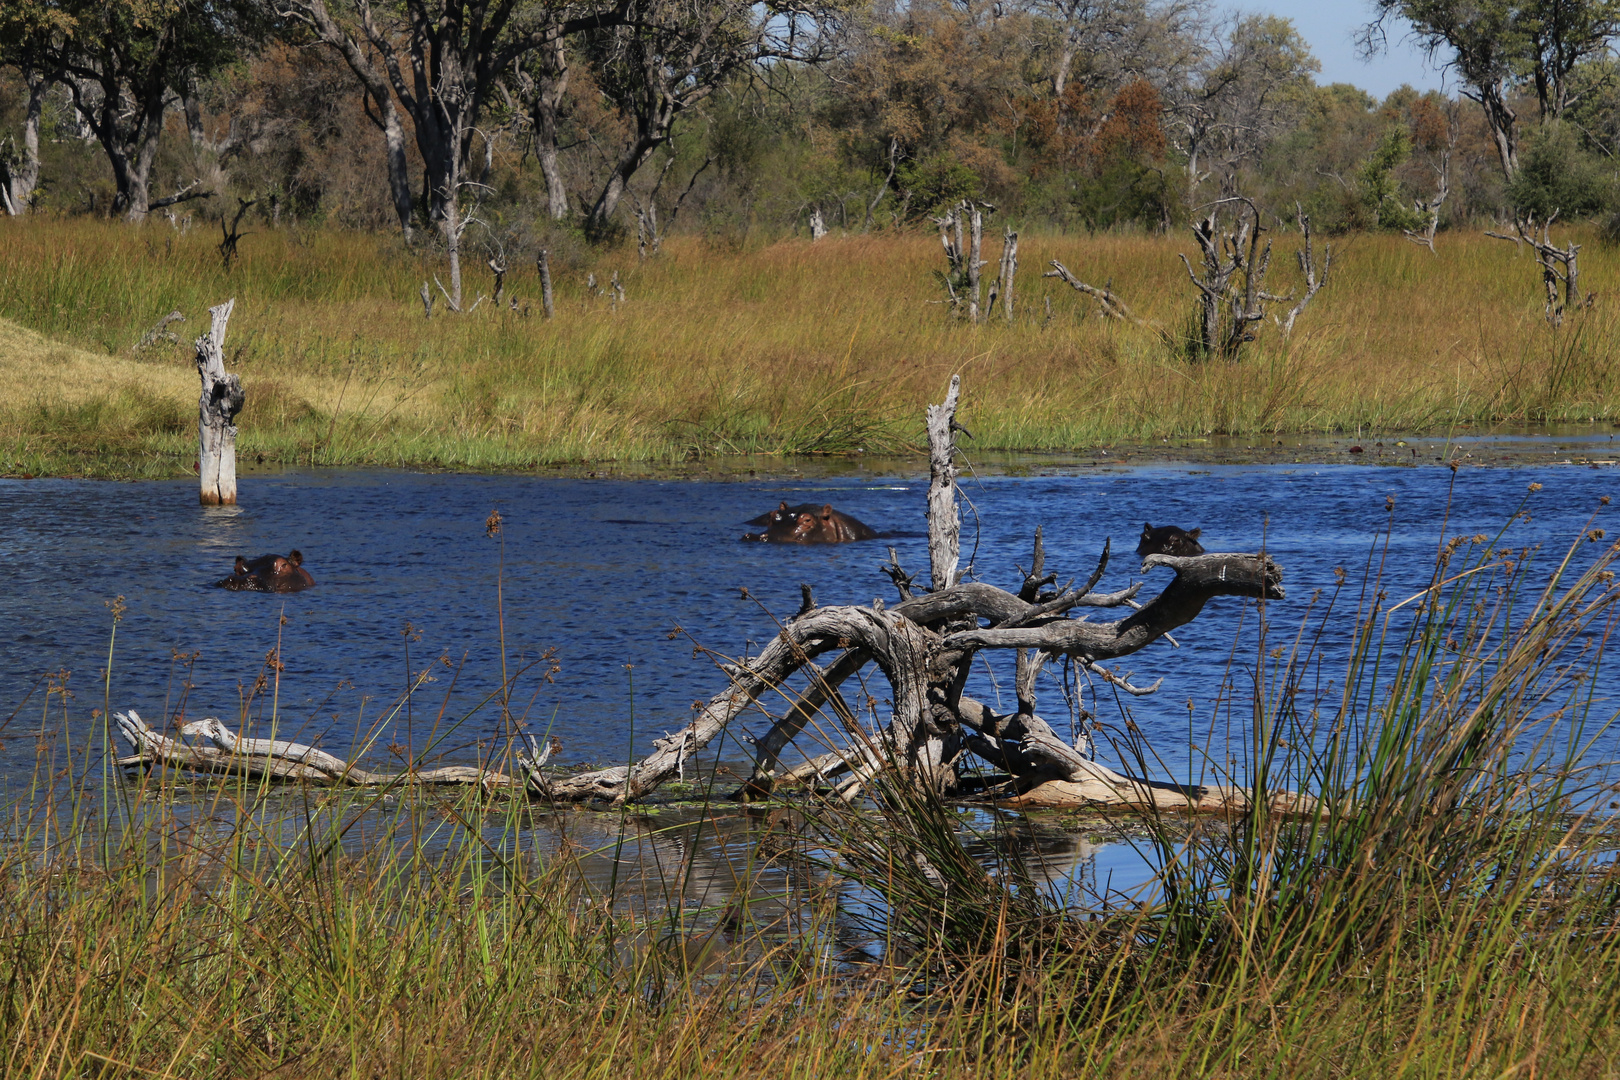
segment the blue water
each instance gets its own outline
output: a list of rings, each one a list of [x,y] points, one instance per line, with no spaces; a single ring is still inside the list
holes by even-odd
[[[389,744],[414,753],[453,727],[432,756],[469,762],[503,730],[496,693],[501,668],[499,583],[509,672],[553,647],[561,669],[549,683],[535,669],[516,680],[511,709],[531,726],[562,738],[562,763],[616,763],[647,750],[649,737],[678,728],[724,681],[694,643],[730,656],[754,652],[799,605],[801,581],[824,603],[896,599],[878,566],[892,544],[906,569],[926,577],[923,477],[874,475],[796,482],[629,481],[320,470],[245,477],[239,508],[199,508],[194,484],[0,480],[0,766],[12,775],[33,767],[33,742],[18,735],[40,729],[47,674],[68,671],[70,735],[101,705],[113,598],[124,597],[111,672],[111,707],[136,709],[155,725],[180,711],[189,719],[213,714],[238,727],[244,699],[279,641],[284,671],[259,697],[249,717],[269,716],[269,693],[279,692],[280,734],[386,762]],[[964,559],[980,579],[1016,589],[1035,524],[1044,526],[1049,570],[1084,580],[1110,537],[1116,553],[1099,588],[1113,590],[1140,579],[1134,545],[1143,522],[1201,527],[1208,550],[1267,551],[1284,567],[1288,601],[1270,606],[1272,619],[1288,625],[1342,565],[1357,582],[1395,501],[1385,580],[1392,596],[1425,586],[1442,533],[1494,533],[1524,505],[1531,513],[1508,534],[1514,547],[1540,542],[1562,549],[1620,484],[1613,470],[1564,467],[1460,470],[1435,467],[1153,467],[965,479]],[[1161,693],[1125,704],[1172,776],[1188,771],[1188,700],[1203,740],[1246,604],[1222,598],[1177,634],[1179,650],[1162,641],[1122,663],[1140,684],[1164,676]],[[828,501],[893,537],[830,548],[740,544],[744,520],[785,501]],[[211,585],[230,572],[233,557],[300,549],[318,587],[292,596],[226,592]],[[1011,655],[999,655],[997,676],[976,675],[975,692],[1010,702]],[[746,771],[747,747],[732,739],[708,749],[710,761]],[[1070,714],[1053,681],[1041,710],[1062,731]],[[409,649],[410,670],[432,676],[401,708]],[[504,545],[486,535],[486,518],[499,508]],[[1170,579],[1162,569],[1149,576],[1143,600]],[[1237,672],[1253,667],[1253,650],[1239,652]],[[758,734],[768,723],[757,715],[744,724]]]

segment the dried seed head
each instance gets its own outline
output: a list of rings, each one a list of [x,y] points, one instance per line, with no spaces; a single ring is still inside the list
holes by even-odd
[[[502,516],[497,508],[494,508],[486,520],[485,527],[487,537],[494,538],[500,535],[503,521]]]

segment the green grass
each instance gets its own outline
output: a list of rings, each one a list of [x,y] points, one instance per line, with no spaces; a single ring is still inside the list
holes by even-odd
[[[263,232],[244,240],[240,261],[227,273],[207,232],[40,218],[0,221],[0,317],[23,329],[0,332],[0,473],[183,474],[193,461],[191,347],[211,304],[238,299],[226,352],[248,389],[240,442],[245,462],[501,469],[598,462],[666,464],[749,453],[778,455],[909,452],[920,440],[914,417],[955,371],[973,387],[968,423],[981,450],[1064,450],[1125,441],[1339,431],[1382,432],[1606,420],[1620,416],[1620,393],[1609,357],[1617,337],[1611,296],[1617,253],[1588,243],[1583,277],[1600,299],[1557,332],[1542,321],[1534,263],[1496,240],[1448,234],[1437,257],[1395,238],[1359,236],[1337,243],[1334,276],[1286,343],[1268,323],[1240,363],[1189,363],[1152,331],[1099,320],[1091,303],[1040,273],[1054,257],[1094,284],[1110,281],[1139,314],[1167,328],[1184,324],[1192,296],[1176,253],[1190,247],[1178,238],[1025,236],[1017,322],[964,325],[937,303],[938,241],[905,234],[794,242],[742,250],[679,237],[644,263],[629,249],[556,253],[557,318],[541,318],[533,266],[514,268],[507,289],[520,305],[423,317],[417,289],[444,267],[388,238],[341,232]],[[180,342],[130,354],[146,329],[172,308],[185,313]],[[1292,287],[1291,235],[1279,235],[1271,288]],[[628,293],[623,306],[584,283],[617,272]],[[66,350],[89,378],[60,380],[48,359]],[[469,294],[492,285],[476,259],[468,259]]]

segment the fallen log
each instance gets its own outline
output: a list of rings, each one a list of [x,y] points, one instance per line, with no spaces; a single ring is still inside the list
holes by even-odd
[[[297,781],[336,786],[437,785],[479,784],[490,790],[525,786],[524,782],[500,772],[468,766],[452,766],[399,773],[385,773],[366,771],[311,746],[284,741],[241,738],[228,730],[220,721],[212,717],[183,726],[181,734],[205,738],[206,743],[192,745],[153,730],[134,710],[114,714],[120,733],[133,748],[134,754],[117,759],[117,765],[128,768],[164,765],[194,772]],[[534,767],[535,772],[549,754],[549,746]]]

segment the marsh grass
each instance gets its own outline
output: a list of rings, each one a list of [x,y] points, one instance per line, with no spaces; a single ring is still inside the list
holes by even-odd
[[[643,263],[628,248],[580,253],[557,269],[557,318],[540,318],[532,266],[508,276],[509,307],[424,318],[416,289],[440,269],[430,253],[408,251],[389,238],[338,232],[254,234],[226,273],[209,235],[94,221],[0,221],[0,320],[0,411],[0,471],[143,474],[189,470],[195,437],[173,424],[191,413],[195,380],[189,346],[213,303],[238,298],[226,355],[249,389],[241,442],[245,462],[507,468],[604,461],[668,462],[738,454],[893,453],[916,445],[915,416],[952,372],[963,372],[975,388],[970,426],[981,449],[1069,449],[1126,441],[1340,431],[1364,433],[1609,419],[1619,415],[1611,281],[1620,252],[1592,244],[1582,254],[1599,303],[1555,332],[1541,320],[1534,263],[1483,237],[1447,236],[1437,257],[1395,238],[1359,237],[1339,242],[1334,276],[1287,343],[1268,325],[1238,364],[1190,362],[1156,333],[1101,321],[1085,299],[1038,273],[1057,257],[1085,280],[1112,283],[1142,316],[1174,329],[1192,305],[1175,238],[1026,236],[1018,319],[963,326],[934,301],[939,245],[926,236],[851,237],[737,248],[686,236]],[[171,308],[184,312],[180,343],[129,353],[144,331]],[[585,282],[617,270],[628,292],[623,306]],[[1279,235],[1274,286],[1287,287],[1293,236]],[[165,406],[144,413],[138,395]]]
[[[6,811],[0,843],[0,1048],[8,1076],[447,1077],[1036,1075],[1242,1077],[1613,1075],[1620,1050],[1620,882],[1606,781],[1591,755],[1611,719],[1597,678],[1617,615],[1616,557],[1594,523],[1556,558],[1510,545],[1511,534],[1443,539],[1429,587],[1407,596],[1385,595],[1382,548],[1372,550],[1363,583],[1314,596],[1298,629],[1282,631],[1257,607],[1211,724],[1233,723],[1242,766],[1211,759],[1205,778],[1317,795],[1320,812],[1287,817],[1267,808],[1200,825],[1149,816],[1143,845],[1158,867],[1151,891],[1135,899],[1052,887],[1014,847],[973,857],[959,810],[881,773],[866,807],[814,802],[760,809],[766,828],[704,797],[695,833],[627,809],[591,815],[474,793],[339,792],[236,778],[204,783],[112,769],[105,709],[80,717],[63,681],[43,687],[33,782]],[[705,829],[756,838],[730,900],[696,910],[684,902]],[[661,841],[677,856],[629,896],[628,851]],[[242,709],[276,730],[280,686],[270,662]],[[774,862],[795,885],[787,898],[755,895],[758,875]],[[1118,750],[1149,772],[1153,752],[1122,722]],[[426,755],[466,722],[436,725]],[[612,860],[611,875],[587,872],[589,858]]]

